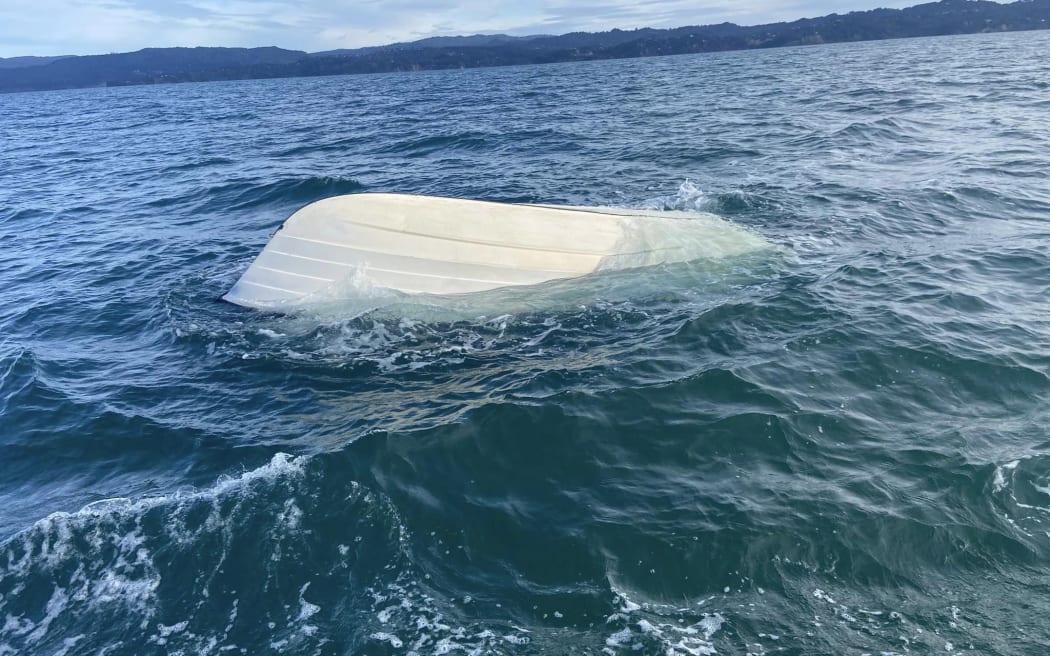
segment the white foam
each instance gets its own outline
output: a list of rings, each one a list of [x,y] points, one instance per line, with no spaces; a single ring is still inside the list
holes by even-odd
[[[308,602],[304,596],[310,585],[309,581],[301,587],[299,595],[300,611],[298,618],[299,621],[305,621],[318,613],[321,609],[318,605]]]
[[[618,647],[624,645],[632,638],[633,634],[632,630],[629,628],[625,628],[608,636],[606,640],[606,645],[613,647]]]
[[[507,631],[495,632],[492,627],[476,628],[454,625],[433,595],[424,590],[418,581],[406,572],[402,572],[396,581],[368,590],[373,602],[373,616],[378,625],[369,634],[369,639],[379,642],[389,642],[389,636],[394,636],[406,646],[408,654],[446,654],[454,652],[475,653],[480,654],[498,650],[499,643],[516,644],[515,640],[528,642],[528,637]]]
[[[54,653],[54,656],[66,656],[69,652],[72,649],[82,640],[86,637],[86,634],[81,634],[64,639],[62,647],[58,651]]]
[[[376,632],[368,636],[372,639],[381,642],[388,642],[393,648],[398,649],[403,646],[403,641],[394,634],[382,632]]]
[[[1004,490],[1007,484],[1006,479],[1007,472],[1011,472],[1017,468],[1020,463],[1020,460],[1015,460],[996,467],[994,474],[993,485],[993,490],[996,492],[1000,492]]]
[[[812,596],[818,599],[825,601],[830,604],[836,604],[836,602],[833,598],[820,588],[818,588],[813,591]]]
[[[509,643],[517,645],[526,645],[530,643],[531,639],[527,636],[518,635],[514,634],[508,634],[503,636],[503,640]]]
[[[148,537],[160,529],[164,542],[186,543],[208,531],[227,531],[217,505],[220,499],[242,495],[259,483],[301,474],[304,460],[279,453],[268,464],[234,477],[221,477],[209,488],[135,499],[117,498],[92,503],[78,511],[53,513],[0,545],[0,583],[12,586],[8,595],[0,597],[0,616],[5,617],[0,637],[0,654],[12,649],[17,653],[31,652],[48,638],[53,624],[67,613],[82,617],[95,613],[116,614],[139,621],[145,641],[164,646],[174,634],[188,634],[186,621],[164,624],[151,622],[158,612],[156,593],[162,581]],[[51,585],[50,595],[43,607],[26,614],[11,610],[27,585]],[[202,506],[210,510],[205,520],[190,529],[185,515]],[[163,522],[158,526],[156,509],[163,511]],[[200,640],[202,649],[215,637]]]
[[[705,639],[710,639],[714,634],[720,630],[725,620],[723,616],[717,612],[711,615],[705,615],[699,624],[700,628],[703,630]]]
[[[673,210],[695,211],[700,212],[711,210],[717,202],[703,191],[695,182],[687,178],[679,184],[675,194],[655,197],[643,202],[641,208],[660,211]]]
[[[717,653],[712,640],[726,620],[721,613],[702,613],[698,618],[687,609],[657,604],[642,604],[631,600],[626,591],[614,589],[616,610],[606,618],[606,623],[622,626],[607,637],[603,653],[615,654],[617,650],[627,648],[634,650],[644,649],[646,645],[655,643],[661,652],[669,656],[709,656]]]

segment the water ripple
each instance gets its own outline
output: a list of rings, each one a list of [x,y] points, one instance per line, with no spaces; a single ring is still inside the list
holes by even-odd
[[[79,90],[0,96],[0,427],[0,653],[562,653],[1045,653],[1050,531],[1050,288],[1046,33],[1016,33],[497,69]],[[428,193],[493,200],[708,211],[763,234],[776,247],[729,261],[700,261],[452,299],[416,298],[378,291],[283,315],[249,311],[218,300],[289,213],[318,198],[361,191]]]

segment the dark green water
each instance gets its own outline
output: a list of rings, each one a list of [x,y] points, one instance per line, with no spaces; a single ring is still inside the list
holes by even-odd
[[[1050,252],[1050,33],[1017,33],[538,67],[91,90],[0,96],[0,656],[188,654],[1049,654],[1050,650]],[[705,210],[764,235],[773,248],[741,258],[603,275],[541,286],[511,300],[497,293],[437,309],[413,299],[365,311],[349,300],[289,316],[262,314],[217,301],[292,210],[321,197],[360,191],[397,191],[510,201]]]

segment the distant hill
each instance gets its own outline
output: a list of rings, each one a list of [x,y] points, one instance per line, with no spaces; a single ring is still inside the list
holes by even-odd
[[[453,36],[431,37],[415,41],[351,49],[341,49],[311,53],[311,57],[336,56],[352,56],[375,53],[381,51],[430,48],[454,47],[483,47],[519,43],[531,40],[548,37],[551,35],[512,36],[503,34],[487,35],[478,34],[467,36]]]
[[[26,66],[0,70],[0,91],[15,91],[196,81],[206,81],[247,77],[258,77],[251,72],[260,67],[281,67],[295,64],[307,56],[306,52],[286,50],[274,47],[254,48],[197,48],[149,48],[129,53],[67,57],[39,66]]]
[[[56,56],[46,57],[26,56],[20,57],[0,58],[0,69],[9,68],[17,68],[29,66],[34,66],[47,64],[60,59],[71,57],[71,54],[66,56]]]
[[[311,54],[278,48],[150,48],[131,53],[53,58],[22,58],[0,59],[0,92],[143,84],[410,71],[609,59],[927,36],[1042,29],[1050,28],[1050,0],[1020,0],[1007,5],[981,0],[941,0],[904,9],[880,9],[756,26],[741,26],[731,23],[663,29],[614,30],[597,33],[578,32],[555,36],[478,35],[454,37],[435,37],[414,42]]]

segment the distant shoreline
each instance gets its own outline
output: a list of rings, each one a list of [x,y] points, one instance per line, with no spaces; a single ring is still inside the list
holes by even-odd
[[[149,48],[129,53],[56,57],[15,57],[0,60],[0,93],[151,84],[421,71],[603,60],[921,37],[1040,30],[1050,29],[1050,0],[1021,0],[1008,4],[979,0],[943,0],[902,9],[879,9],[755,26],[741,26],[730,23],[674,28],[532,36],[482,35],[433,38],[384,46],[314,53],[276,48]]]

